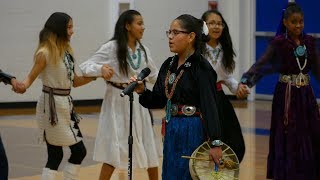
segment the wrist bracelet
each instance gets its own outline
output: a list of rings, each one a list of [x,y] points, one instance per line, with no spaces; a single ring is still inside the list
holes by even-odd
[[[212,142],[211,140],[211,145],[213,145],[215,147],[219,147],[223,145],[223,142],[220,140],[213,140]]]

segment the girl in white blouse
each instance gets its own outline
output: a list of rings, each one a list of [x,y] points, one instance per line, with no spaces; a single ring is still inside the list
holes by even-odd
[[[141,44],[140,40],[142,37],[145,29],[142,17],[140,13],[134,10],[128,10],[121,14],[116,24],[113,38],[109,41],[101,46],[99,50],[90,58],[79,66],[85,76],[100,76],[103,72],[102,66],[107,65],[113,68],[114,72],[112,78],[107,80],[105,95],[100,114],[93,159],[103,163],[100,175],[100,180],[110,179],[115,168],[128,169],[128,143],[130,116],[129,96],[119,97],[122,91],[129,81],[129,77],[136,75],[143,69],[147,67],[151,68],[151,73],[146,79],[147,82],[155,83],[157,77],[158,71],[152,60],[149,49]],[[138,95],[134,93],[133,110],[133,128],[132,126],[133,145],[132,160],[134,168],[148,168],[149,179],[158,179],[158,174],[159,158],[156,146],[154,133],[151,122],[151,118],[148,110],[140,105],[138,99]]]
[[[240,163],[244,155],[245,149],[244,140],[242,134],[240,126],[232,105],[224,93],[222,88],[222,84],[226,85],[232,93],[237,95],[238,98],[245,98],[249,92],[245,85],[239,83],[232,75],[235,67],[235,63],[234,59],[235,53],[233,49],[232,41],[229,33],[229,29],[221,13],[216,10],[209,10],[202,15],[202,20],[205,21],[208,27],[210,39],[207,43],[207,47],[204,53],[205,56],[215,70],[217,74],[217,82],[218,102],[219,116],[221,121],[222,127],[223,141],[227,144],[234,150],[237,155]]]

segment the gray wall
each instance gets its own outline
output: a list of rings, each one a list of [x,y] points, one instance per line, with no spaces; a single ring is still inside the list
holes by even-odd
[[[134,8],[141,12],[145,22],[146,28],[143,40],[144,44],[150,48],[154,59],[159,67],[166,58],[173,55],[169,50],[168,45],[168,40],[166,36],[165,31],[169,29],[171,21],[177,17],[182,14],[190,14],[195,16],[199,18],[202,14],[207,8],[207,1],[201,0],[140,0],[135,0]]]
[[[75,52],[75,58],[79,63],[86,59],[104,42],[111,36],[112,30],[110,4],[109,0],[71,0],[67,1],[63,0],[26,0],[2,0],[0,8],[0,22],[1,26],[0,41],[0,68],[4,71],[9,72],[16,76],[18,80],[23,80],[29,72],[33,64],[33,54],[38,42],[38,35],[48,17],[54,12],[59,11],[66,12],[73,17],[75,33],[71,41],[72,46]],[[41,83],[38,78],[24,95],[18,95],[12,92],[10,87],[0,84],[0,102],[25,101],[36,101],[41,91]],[[104,86],[103,81],[98,81],[86,86],[74,89],[72,93],[75,99],[91,99],[103,97],[103,92]]]

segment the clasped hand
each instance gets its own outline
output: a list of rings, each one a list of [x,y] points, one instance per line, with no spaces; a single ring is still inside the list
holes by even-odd
[[[250,89],[247,85],[240,83],[239,82],[238,88],[236,94],[237,98],[239,99],[243,99],[247,97],[248,95],[249,93],[250,95]]]
[[[113,68],[106,64],[102,66],[101,71],[102,77],[106,80],[111,80],[109,79],[113,76],[114,72]]]
[[[18,93],[22,94],[26,92],[26,88],[24,83],[20,82],[14,78],[12,79],[11,80],[12,90],[17,93]]]

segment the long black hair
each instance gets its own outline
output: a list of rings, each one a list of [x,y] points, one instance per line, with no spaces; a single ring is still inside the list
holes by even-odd
[[[194,16],[187,14],[183,14],[176,18],[177,21],[178,19],[181,23],[181,27],[187,31],[188,32],[193,32],[196,34],[195,38],[195,42],[194,47],[196,51],[198,51],[203,52],[206,46],[206,42],[209,40],[207,34],[206,36],[203,32],[203,21],[194,17]]]
[[[234,51],[233,46],[232,40],[230,35],[228,26],[226,22],[221,13],[217,10],[209,10],[204,13],[203,14],[201,18],[205,22],[210,14],[215,14],[221,17],[222,21],[223,25],[224,23],[224,29],[223,27],[222,33],[219,39],[218,40],[222,47],[224,53],[223,56],[222,62],[227,72],[231,73],[234,71],[235,67],[235,63],[234,58],[236,55]]]
[[[127,47],[128,41],[128,32],[126,28],[126,24],[131,24],[134,20],[134,16],[141,16],[141,15],[138,11],[134,10],[127,10],[121,14],[116,23],[113,38],[112,36],[111,40],[116,40],[117,44],[117,58],[119,62],[119,67],[120,73],[125,74],[123,75],[128,75],[128,68],[127,57],[128,51]],[[146,60],[147,62],[147,56],[145,48],[143,46],[140,41],[138,41],[142,50],[143,50],[145,54]]]

